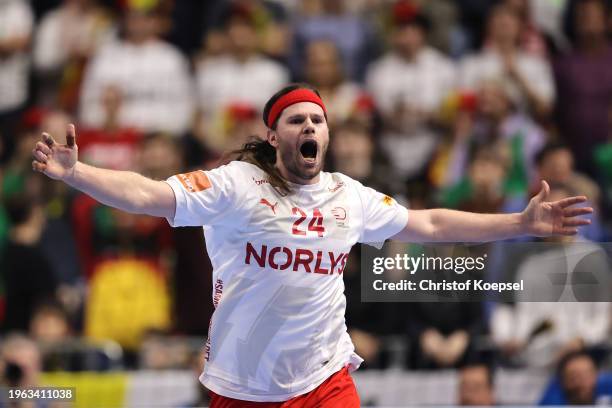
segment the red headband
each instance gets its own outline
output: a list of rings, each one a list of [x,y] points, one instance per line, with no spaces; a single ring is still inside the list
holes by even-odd
[[[328,115],[324,104],[320,97],[314,91],[304,88],[300,88],[289,92],[281,97],[273,104],[267,117],[266,125],[271,128],[284,109],[293,104],[301,102],[311,102],[320,106],[323,110],[325,115]]]

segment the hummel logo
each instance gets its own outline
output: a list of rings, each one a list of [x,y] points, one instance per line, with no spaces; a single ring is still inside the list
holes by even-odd
[[[331,188],[328,187],[328,190],[333,193],[340,189],[340,188],[344,186],[345,183],[341,181],[337,183],[335,187]]]
[[[262,198],[259,203],[267,206],[270,207],[274,214],[276,215],[275,207],[277,206],[278,202],[276,202],[273,206],[267,199],[263,198]]]
[[[253,177],[252,178],[253,182],[254,181],[256,185],[260,185],[264,184],[269,183],[269,181],[265,179],[258,180]]]

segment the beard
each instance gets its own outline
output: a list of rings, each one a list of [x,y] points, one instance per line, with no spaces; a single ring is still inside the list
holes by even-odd
[[[317,154],[315,165],[306,165],[303,161],[301,152],[293,146],[287,146],[279,145],[280,155],[279,157],[288,173],[297,179],[306,180],[311,180],[317,176],[322,170],[327,150],[327,146],[323,146]]]

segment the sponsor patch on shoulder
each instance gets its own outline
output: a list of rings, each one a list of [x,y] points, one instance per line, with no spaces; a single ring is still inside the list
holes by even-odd
[[[382,200],[384,204],[389,205],[387,206],[392,206],[394,202],[394,199],[387,195],[385,195]]]
[[[193,193],[205,190],[211,186],[208,176],[202,171],[193,171],[193,172],[178,174],[177,177],[186,190]]]

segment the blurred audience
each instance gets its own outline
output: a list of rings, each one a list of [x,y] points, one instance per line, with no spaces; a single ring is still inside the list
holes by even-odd
[[[42,344],[59,344],[71,337],[72,331],[68,316],[61,305],[56,302],[46,302],[37,307],[33,314],[29,327],[29,333],[32,339]]]
[[[402,1],[395,5],[393,18],[394,28],[391,35],[393,47],[391,51],[373,63],[369,68],[366,81],[367,88],[372,94],[383,119],[384,127],[381,143],[393,166],[404,179],[419,177],[436,146],[437,136],[431,125],[433,112],[437,111],[442,100],[455,86],[455,69],[453,63],[438,51],[428,46],[426,39],[429,21],[413,3]]]
[[[496,406],[494,392],[494,379],[493,368],[485,364],[469,364],[459,369],[458,405],[463,406]]]
[[[408,304],[406,311],[409,339],[415,339],[411,345],[409,367],[416,369],[458,368],[478,354],[474,347],[476,338],[484,333],[484,327],[481,307],[478,302],[450,302],[439,301],[435,302],[416,302]]]
[[[546,136],[542,129],[526,114],[516,109],[516,101],[512,100],[511,92],[507,88],[506,83],[491,80],[481,83],[476,99],[476,108],[474,114],[466,112],[459,117],[452,132],[452,141],[446,154],[445,169],[442,184],[461,191],[465,189],[465,177],[470,175],[467,171],[475,153],[484,148],[490,150],[492,154],[497,155],[498,165],[502,165],[501,170],[505,170],[504,179],[502,187],[503,195],[514,197],[526,194],[531,180],[535,175],[535,157],[546,142]],[[490,177],[480,174],[473,174],[477,177]],[[452,202],[442,201],[447,205],[453,205]]]
[[[167,132],[174,136],[179,136],[188,130],[192,120],[193,106],[192,83],[187,60],[175,47],[159,39],[162,20],[156,2],[140,2],[129,0],[122,23],[120,38],[99,49],[86,69],[80,97],[80,119],[83,125],[94,128],[103,127],[108,119],[108,112],[104,105],[109,87],[113,87],[121,102],[117,117],[120,127],[133,127],[143,131],[154,131]]]
[[[593,156],[599,145],[610,141],[610,106],[612,106],[612,76],[609,68],[612,63],[612,50],[608,36],[607,20],[609,15],[607,4],[602,0],[583,0],[579,1],[571,1],[568,11],[568,34],[573,46],[571,50],[558,58],[555,62],[555,73],[558,96],[556,118],[564,140],[568,143],[576,157],[577,168],[593,175],[601,171],[594,164]]]
[[[346,80],[338,50],[333,42],[324,40],[318,40],[310,43],[306,51],[306,81],[316,88],[325,102],[328,113],[328,124],[332,130],[337,124],[352,119],[358,121],[366,128],[372,128],[373,101],[358,84]]]
[[[581,351],[576,351],[565,356],[558,365],[557,374],[544,393],[539,405],[565,406],[566,405],[609,405],[612,401],[612,374],[608,373],[598,373],[597,365],[593,359],[588,353]]]
[[[17,193],[5,200],[5,208],[11,227],[9,233],[8,241],[4,247],[0,263],[0,272],[5,292],[5,314],[2,326],[3,332],[9,332],[14,330],[27,331],[35,309],[41,302],[55,298],[56,294],[57,284],[51,265],[43,253],[39,244],[45,222],[46,216],[40,203],[35,202],[27,195]]]
[[[514,8],[502,4],[495,7],[488,16],[486,41],[479,53],[467,57],[462,61],[460,73],[460,85],[465,88],[478,89],[483,81],[497,81],[508,87],[509,96],[515,101],[519,110],[530,112],[536,119],[545,120],[551,112],[555,98],[555,90],[552,71],[548,62],[543,58],[526,53],[520,46],[521,34],[521,17]]]
[[[28,388],[40,386],[39,381],[42,367],[40,351],[35,342],[23,335],[14,333],[7,336],[3,341],[0,350],[0,382],[5,386],[12,388]],[[37,404],[31,406],[41,406]]]
[[[195,131],[196,136],[203,145],[220,153],[237,148],[245,142],[244,134],[232,140],[234,128],[246,122],[250,125],[246,137],[255,134],[264,134],[265,130],[258,119],[266,101],[289,80],[288,71],[280,64],[264,56],[258,47],[256,28],[256,16],[250,8],[239,4],[228,9],[225,15],[225,35],[227,39],[227,48],[218,55],[209,56],[197,62],[196,71],[197,92],[200,115]]]
[[[608,298],[608,288],[612,287],[612,275],[607,257],[601,247],[582,238],[569,236],[542,238],[544,244],[534,245],[534,252],[519,265],[513,278],[517,282],[524,281],[525,291],[515,297],[515,305],[499,305],[493,313],[490,324],[492,338],[502,352],[503,356],[516,365],[525,365],[533,367],[550,367],[558,362],[568,352],[601,346],[608,339],[612,323],[612,309],[610,303],[605,302]],[[582,274],[588,271],[590,277],[597,282],[597,290],[593,287],[586,291],[574,290],[565,284],[555,285],[552,277],[556,274],[562,274],[566,282],[579,282]],[[549,199],[554,201],[576,195],[569,187],[557,186],[551,190]],[[525,302],[526,298],[534,302]]]
[[[29,83],[29,66],[31,58],[28,52],[34,23],[31,9],[28,2],[24,0],[5,0],[0,2],[0,52],[0,145],[0,163],[4,163],[10,157],[15,143],[14,134],[17,128],[20,112],[28,99]]]
[[[351,13],[347,7],[349,0],[319,0],[309,2],[313,3],[311,9],[303,9],[301,14],[297,14],[294,19],[294,39],[290,64],[294,78],[303,79],[305,72],[305,52],[310,42],[318,40],[328,40],[333,42],[338,49],[342,60],[342,64],[349,79],[356,81],[362,81],[367,65],[375,54],[378,47],[377,41],[373,29],[367,21],[359,15]]]
[[[113,28],[113,22],[109,14],[97,4],[97,0],[64,0],[60,6],[44,15],[36,31],[36,38],[33,51],[34,64],[39,80],[37,92],[38,102],[46,106],[57,106],[74,112],[78,104],[79,91],[84,69],[88,61],[104,43],[111,39]]]

